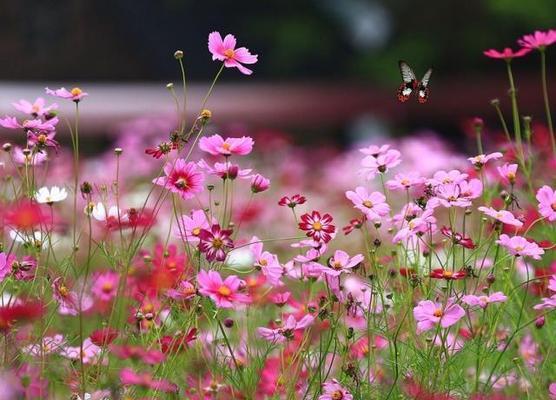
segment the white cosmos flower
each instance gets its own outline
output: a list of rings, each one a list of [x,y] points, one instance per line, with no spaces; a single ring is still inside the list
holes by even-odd
[[[17,243],[28,244],[39,247],[46,247],[47,243],[48,236],[40,231],[34,231],[32,234],[18,231],[16,230],[10,230],[9,235],[12,240]]]
[[[63,201],[67,198],[68,194],[65,188],[61,188],[54,186],[49,189],[48,187],[41,187],[35,194],[35,198],[38,203],[44,203],[51,204],[57,202]]]
[[[119,217],[122,222],[127,222],[128,218],[127,214],[119,211],[117,206],[111,206],[107,211],[103,203],[100,202],[95,205],[92,208],[91,214],[93,218],[99,221],[106,221],[110,219],[115,219],[116,221]]]

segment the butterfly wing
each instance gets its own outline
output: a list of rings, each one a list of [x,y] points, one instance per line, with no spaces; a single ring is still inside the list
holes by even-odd
[[[410,66],[404,61],[400,60],[399,63],[399,67],[403,82],[400,86],[397,92],[397,97],[400,102],[404,102],[408,100],[411,94],[415,89],[417,81],[414,73]]]
[[[426,103],[428,99],[429,91],[428,86],[432,72],[432,68],[429,68],[424,75],[421,81],[419,82],[417,90],[417,97],[419,102],[422,103]]]

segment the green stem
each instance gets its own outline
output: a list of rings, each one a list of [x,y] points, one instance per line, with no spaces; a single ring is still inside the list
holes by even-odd
[[[556,141],[554,133],[551,114],[549,102],[548,91],[547,87],[546,66],[546,58],[545,49],[540,49],[541,59],[541,72],[542,78],[543,94],[545,109],[546,117],[551,139],[552,150],[554,155],[556,156]]]

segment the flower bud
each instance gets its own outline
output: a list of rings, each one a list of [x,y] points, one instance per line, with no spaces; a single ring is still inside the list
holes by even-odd
[[[5,143],[2,147],[5,152],[10,152],[12,148],[12,145],[9,143]]]
[[[492,99],[490,102],[491,105],[497,107],[498,107],[500,103],[499,99],[495,98],[496,99]]]
[[[118,147],[119,148],[115,148],[114,151],[114,153],[118,156],[122,154],[123,153],[123,149]]]
[[[539,316],[535,321],[535,327],[539,329],[543,327],[545,323],[545,317],[543,316]]]
[[[234,324],[234,320],[230,318],[226,318],[224,321],[224,326],[227,328],[232,328]]]
[[[176,50],[174,54],[174,58],[179,60],[183,58],[184,54],[182,50]]]
[[[270,187],[270,180],[266,178],[259,174],[257,174],[252,178],[251,185],[251,189],[253,193],[257,193],[265,191]]]
[[[199,117],[200,119],[207,120],[211,118],[212,116],[212,112],[208,109],[203,109],[200,114]]]

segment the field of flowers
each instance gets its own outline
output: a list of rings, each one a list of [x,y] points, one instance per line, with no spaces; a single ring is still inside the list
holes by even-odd
[[[133,121],[123,129],[113,150],[89,159],[80,155],[79,115],[87,112],[87,88],[49,89],[34,101],[14,99],[14,114],[0,119],[0,125],[11,138],[2,151],[0,289],[3,298],[0,304],[0,399],[308,399],[331,400],[372,399],[556,399],[555,327],[556,289],[556,148],[549,104],[546,54],[556,41],[556,29],[524,36],[518,40],[519,50],[485,51],[509,78],[509,93],[491,102],[499,117],[499,126],[486,126],[478,116],[470,120],[468,143],[474,154],[461,155],[434,136],[409,137],[384,143],[364,143],[346,152],[319,146],[299,147],[279,133],[255,132],[252,137],[216,132],[218,110],[210,110],[210,96],[226,73],[249,74],[259,59],[230,35],[210,34],[208,47],[218,71],[202,103],[189,105],[183,51],[174,54],[184,87],[168,87],[180,119],[176,127],[171,121]],[[544,116],[527,117],[527,104],[520,104],[512,70],[522,56],[540,58],[539,99],[547,108]],[[68,125],[73,147],[65,149],[56,140],[57,127]],[[53,100],[75,104],[75,114],[62,116]],[[195,120],[186,120],[186,107],[198,110]]]

